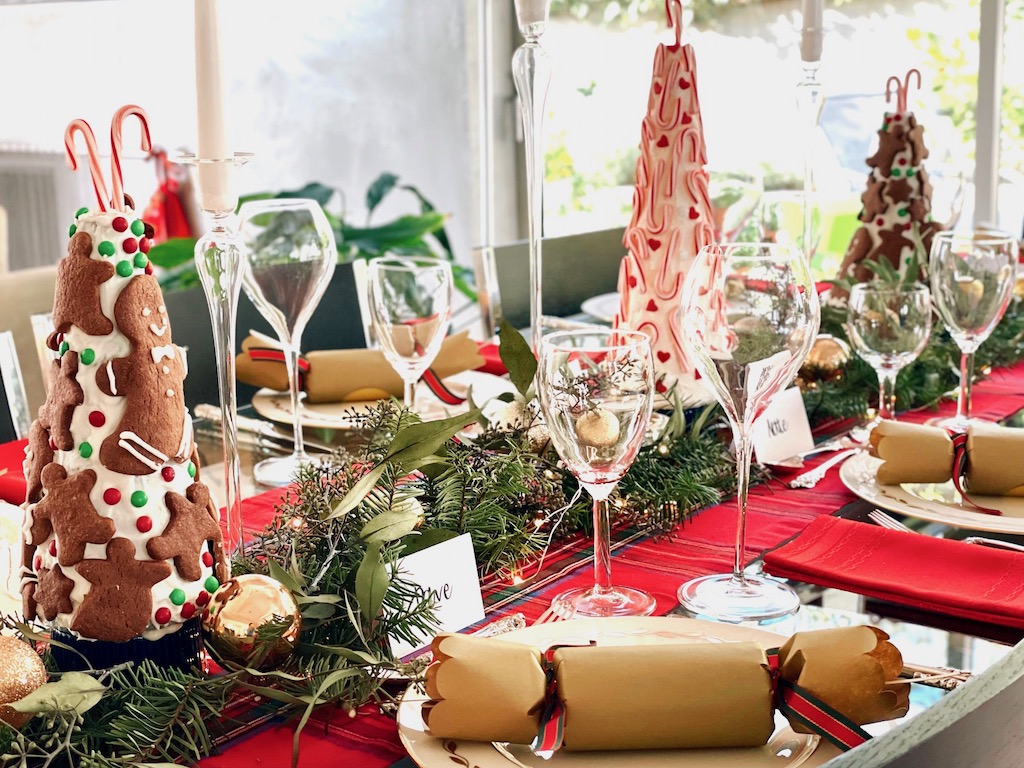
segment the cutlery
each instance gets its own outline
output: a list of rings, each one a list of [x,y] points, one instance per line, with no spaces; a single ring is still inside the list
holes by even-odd
[[[972,535],[961,540],[965,543],[1024,552],[1024,545],[1004,540]],[[869,519],[879,525],[890,529],[905,532],[918,533],[903,523],[880,510],[876,509],[868,513]]]
[[[285,444],[289,447],[293,445],[294,439],[291,431],[259,419],[238,415],[236,419],[236,425],[240,433],[247,433],[259,436],[272,441]],[[210,404],[197,404],[195,408],[196,417],[208,420],[219,427],[221,423],[221,408]],[[305,447],[309,450],[325,453],[333,453],[337,448],[327,443],[306,438],[304,441]]]
[[[238,439],[239,444],[259,448],[267,452],[284,455],[288,453],[288,448],[281,443],[263,436],[244,432],[239,432]],[[221,429],[200,428],[195,430],[196,435],[216,440],[220,440],[222,436]]]
[[[825,476],[831,468],[841,463],[851,456],[857,453],[861,449],[857,448],[851,448],[842,451],[824,462],[812,470],[803,473],[790,480],[788,484],[788,488],[799,489],[807,489],[815,487]]]
[[[846,435],[842,435],[821,443],[808,450],[796,454],[780,461],[768,463],[772,466],[787,468],[798,468],[803,466],[804,459],[817,454],[858,447],[859,443]]]

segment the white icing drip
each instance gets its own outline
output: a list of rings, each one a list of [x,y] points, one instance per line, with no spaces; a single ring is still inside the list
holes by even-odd
[[[162,326],[158,326],[154,323],[149,324],[149,330],[158,337],[162,337],[165,333],[168,327],[166,323]]]
[[[188,366],[187,349],[183,347],[178,347],[176,344],[177,349],[181,362],[183,370],[183,378],[187,378],[188,374]]]
[[[117,395],[116,378],[112,366],[112,361],[108,361],[106,364],[107,377],[110,390],[112,395]]]
[[[154,363],[158,363],[164,359],[169,359],[173,360],[175,356],[175,345],[154,346],[151,350],[151,352]]]
[[[182,434],[182,438],[176,455],[183,458],[187,461],[191,453],[192,442],[193,438],[193,426],[189,411],[185,407]]]
[[[136,434],[130,431],[124,431],[120,433],[118,445],[155,471],[159,469],[161,464],[167,461],[168,457],[150,445]],[[159,458],[159,462],[155,462],[151,459],[143,455],[139,449],[147,451],[153,456]]]
[[[170,388],[169,388],[165,391],[165,395],[168,397],[173,397],[174,395],[174,390]]]

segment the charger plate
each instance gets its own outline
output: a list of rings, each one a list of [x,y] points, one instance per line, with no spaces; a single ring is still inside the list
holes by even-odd
[[[819,766],[839,752],[828,743],[822,744],[817,736],[794,733],[781,715],[776,715],[776,729],[768,744],[760,748],[680,750],[646,750],[603,752],[576,752],[560,751],[547,760],[533,754],[528,747],[434,738],[426,733],[420,707],[426,698],[424,692],[415,685],[406,690],[398,710],[399,736],[413,760],[422,768],[450,768],[455,765],[483,768],[541,768],[546,766],[640,768],[788,768]],[[755,641],[765,648],[778,647],[786,638],[762,629],[674,617],[586,619],[545,623],[502,635],[501,639],[544,648],[557,643],[584,644],[594,640],[600,645],[632,645]],[[624,712],[624,724],[628,722],[628,712]]]

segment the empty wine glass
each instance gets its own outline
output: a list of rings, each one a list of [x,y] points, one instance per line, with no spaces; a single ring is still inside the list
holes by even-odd
[[[749,476],[752,448],[750,435],[753,422],[765,411],[772,396],[789,385],[807,355],[819,327],[819,305],[809,265],[798,247],[768,243],[737,243],[702,247],[683,284],[681,313],[683,335],[699,372],[712,389],[732,427],[736,453],[738,525],[732,574],[699,577],[682,585],[677,592],[681,604],[691,613],[730,622],[771,620],[797,611],[799,598],[787,584],[764,576],[744,573],[744,548]]]
[[[539,397],[546,424],[559,457],[593,498],[595,586],[573,589],[557,596],[551,606],[560,616],[611,616],[650,615],[655,607],[654,597],[639,589],[612,585],[608,498],[637,455],[650,422],[654,396],[653,360],[648,335],[633,331],[594,328],[548,334],[541,340],[538,378]]]
[[[406,409],[415,413],[416,385],[435,358],[446,335],[450,319],[453,281],[451,267],[447,261],[426,257],[386,257],[373,258],[369,263],[368,302],[375,336],[386,358],[404,382],[404,404]]]
[[[929,260],[929,273],[933,303],[946,328],[961,351],[960,386],[955,417],[929,422],[963,432],[972,424],[986,421],[971,416],[971,394],[974,354],[983,341],[989,336],[1005,312],[1012,294],[1015,281],[1017,254],[1016,241],[1011,235],[993,230],[939,232],[933,237]]]
[[[847,331],[852,345],[857,352],[876,372],[879,384],[879,405],[876,417],[868,427],[873,427],[882,421],[895,419],[895,384],[899,371],[915,360],[927,344],[931,329],[931,306],[929,289],[921,284],[894,285],[875,281],[853,285],[848,300]]]
[[[708,190],[712,212],[716,242],[730,242],[737,239],[751,239],[744,234],[755,228],[757,207],[763,191],[762,177],[758,172],[743,168],[707,166],[708,180]]]
[[[239,234],[245,246],[243,285],[246,294],[277,334],[283,349],[291,399],[294,439],[293,452],[288,456],[264,459],[254,467],[254,477],[261,485],[280,486],[291,482],[300,468],[313,460],[304,451],[300,400],[299,359],[302,332],[319,302],[333,274],[337,258],[337,251],[333,231],[319,204],[315,200],[288,198],[250,201],[242,205],[239,214]]]

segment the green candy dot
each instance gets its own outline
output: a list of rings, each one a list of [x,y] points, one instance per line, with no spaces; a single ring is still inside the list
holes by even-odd
[[[76,211],[75,218],[81,217],[81,216],[85,214],[89,211],[88,207],[81,207]]]
[[[175,605],[181,605],[185,602],[186,598],[185,592],[179,588],[175,588],[170,594],[169,598],[171,602]]]
[[[81,457],[87,459],[91,456],[93,452],[93,448],[89,442],[83,442],[79,447],[78,451]]]
[[[116,270],[117,274],[122,277],[128,277],[132,275],[133,271],[133,263],[127,260],[123,260],[117,263]]]
[[[900,169],[896,168],[893,168],[891,172],[891,176],[894,177],[900,177],[901,173]]]
[[[135,236],[140,237],[145,233],[145,225],[143,221],[139,219],[135,219],[132,223],[130,227],[131,231]]]
[[[148,258],[145,254],[139,253],[134,256],[134,266],[141,269],[145,269],[149,262]]]
[[[60,343],[58,351],[61,356],[62,356],[68,351],[69,347],[69,343],[65,341]]]
[[[187,471],[190,477],[194,478],[196,474],[196,467],[194,463],[190,461],[187,466]]]
[[[907,215],[907,209],[905,208],[902,208],[898,209],[898,214],[899,216],[903,216]]]
[[[143,491],[139,490],[133,492],[131,495],[130,500],[133,507],[138,508],[144,507],[148,501],[148,495]]]
[[[204,583],[204,587],[207,592],[211,594],[216,591],[220,584],[216,577],[211,576],[206,579]]]
[[[69,228],[69,237],[73,237],[77,230],[77,226],[75,224],[71,224]]]
[[[80,359],[82,363],[88,365],[93,363],[95,359],[95,352],[90,348],[86,348],[81,352]]]
[[[908,169],[906,173],[907,177],[911,177],[915,175],[915,173],[914,169]]]
[[[105,240],[100,242],[97,248],[98,252],[103,256],[108,257],[112,256],[115,252],[115,245],[110,241]]]

